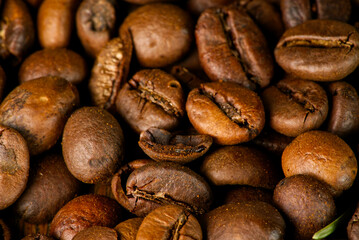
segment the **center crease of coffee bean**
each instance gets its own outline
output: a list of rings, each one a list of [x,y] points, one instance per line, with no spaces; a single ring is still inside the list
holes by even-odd
[[[177,205],[182,207],[186,209],[190,212],[197,214],[202,214],[205,212],[204,209],[195,206],[191,206],[187,203],[172,199],[172,198],[165,193],[161,192],[157,193],[152,193],[142,190],[141,190],[134,186],[134,190],[131,195],[136,198],[136,203],[138,198],[144,199],[150,201],[157,203],[161,205],[168,204]],[[134,210],[136,207],[135,205]]]
[[[180,216],[179,216],[177,220],[173,225],[172,227],[170,240],[178,240],[180,237],[180,232],[181,228],[185,225],[188,219],[189,215],[190,214],[186,212],[182,212]]]
[[[354,46],[354,43],[353,43],[349,41],[350,35],[353,33],[350,33],[347,38],[346,40],[339,39],[335,40],[312,39],[297,39],[291,40],[284,42],[282,47],[300,47],[319,48],[349,48],[349,53]]]

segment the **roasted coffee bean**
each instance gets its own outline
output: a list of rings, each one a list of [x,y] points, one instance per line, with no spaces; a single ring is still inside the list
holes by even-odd
[[[138,216],[144,216],[154,209],[162,205],[166,205],[170,204],[182,206],[191,212],[197,214],[201,214],[208,210],[212,202],[212,192],[209,186],[202,177],[188,168],[175,163],[167,162],[156,162],[152,163],[148,163],[134,169],[131,165],[122,167],[118,173],[112,178],[112,191],[117,201],[125,208]],[[127,171],[129,175],[127,179],[122,179]],[[122,187],[126,186],[126,192]]]
[[[94,226],[114,227],[120,219],[120,205],[114,200],[104,196],[90,194],[77,197],[72,200],[59,210],[51,222],[50,234],[57,239],[66,240],[71,240],[76,234],[85,229]]]
[[[250,142],[257,146],[258,146],[277,156],[281,156],[283,151],[291,142],[291,141],[295,138],[286,136],[275,131],[271,128],[269,127],[265,127],[259,135]]]
[[[24,83],[18,86],[9,93],[0,105],[0,121],[2,124],[13,128],[20,132],[26,140],[29,148],[30,154],[33,155],[39,154],[51,148],[56,142],[62,133],[66,121],[68,117],[79,102],[79,96],[76,87],[64,79],[57,77],[41,77]]]
[[[90,80],[89,81],[89,88],[92,100],[95,105],[107,109],[111,109],[115,104],[116,98],[120,89],[127,79],[132,53],[132,46],[130,38],[127,34],[123,34],[121,39],[120,37],[114,38],[105,45],[100,51],[93,66]]]
[[[209,8],[202,13],[197,22],[195,33],[200,62],[205,72],[212,81],[229,81],[239,83],[244,86],[253,90],[259,87],[263,88],[269,84],[273,74],[273,61],[268,48],[265,37],[257,26],[248,15],[243,8],[239,8],[234,5],[229,5],[228,7],[218,8]]]
[[[277,209],[271,205],[267,203],[259,201],[249,201],[251,202],[246,202],[227,204],[221,206],[211,211],[204,216],[204,226],[203,230],[208,240],[228,240],[239,239],[243,240],[264,239],[268,239],[279,240],[284,239],[284,235],[286,223]]]
[[[140,134],[139,145],[144,152],[151,158],[157,161],[171,161],[176,162],[182,164],[190,162],[204,155],[209,149],[212,144],[213,140],[211,136],[198,134],[196,135],[189,135],[173,134],[163,129],[154,128],[150,128]]]
[[[113,229],[108,227],[97,226],[93,226],[83,230],[76,234],[73,240],[119,240],[117,232]]]
[[[114,229],[118,232],[121,240],[136,240],[136,235],[139,228],[143,220],[143,218],[138,217],[136,218],[131,218],[118,224]]]
[[[347,231],[348,239],[351,240],[358,240],[359,238],[359,202],[354,213],[347,226]]]
[[[110,40],[114,34],[117,13],[116,12],[116,0],[86,0],[82,1],[76,13],[76,25],[77,33],[80,39],[83,46],[88,54],[95,58],[100,51]]]
[[[199,88],[201,84],[206,82],[206,81],[198,77],[194,74],[190,72],[187,68],[177,65],[171,68],[171,74],[190,90],[191,90],[195,88]]]
[[[18,64],[22,59],[24,55],[28,52],[33,45],[35,40],[35,31],[33,21],[31,17],[30,13],[25,3],[21,0],[4,0],[2,4],[0,32],[0,57],[5,60],[10,59],[14,64]]]
[[[54,48],[67,47],[70,43],[71,35],[74,27],[75,19],[75,12],[80,1],[78,0],[44,0],[40,6],[37,17],[37,23],[38,37],[40,45],[44,48]]]
[[[235,1],[233,0],[189,0],[187,4],[190,11],[198,15],[200,15],[205,9],[215,7],[223,7]]]
[[[210,83],[202,84],[200,88],[193,89],[189,94],[186,104],[186,108],[189,119],[195,129],[200,133],[212,136],[216,143],[224,145],[231,145],[249,141],[256,137],[264,127],[265,119],[264,107],[260,98],[256,93],[238,84],[229,82],[214,82]]]
[[[275,188],[273,198],[276,205],[285,215],[293,226],[295,230],[294,235],[296,235],[296,239],[311,239],[314,233],[324,227],[332,221],[335,216],[336,208],[333,197],[327,187],[327,185],[308,175],[297,175],[285,178],[280,181]],[[291,235],[289,239],[294,239]]]
[[[63,131],[62,144],[62,150],[65,162],[70,172],[78,179],[83,182],[88,183],[108,182],[122,164],[124,153],[124,138],[121,126],[113,116],[105,110],[98,107],[82,107],[74,112],[67,121]]]
[[[337,196],[341,194],[345,190],[349,189],[352,185],[356,177],[358,166],[356,158],[350,147],[339,137],[331,133],[323,131],[309,131],[298,136],[287,146],[282,155],[282,168],[286,178],[298,174],[308,174],[315,177],[320,180],[329,185],[333,188],[333,194]]]
[[[325,90],[318,84],[314,82],[291,77],[286,77],[280,81],[274,86],[269,87],[262,92],[262,99],[266,110],[269,115],[269,126],[280,133],[291,137],[295,137],[304,132],[314,129],[318,129],[326,119],[328,112],[328,99]]]
[[[20,240],[55,240],[54,238],[50,237],[40,234],[35,234],[37,235],[30,235],[23,238]]]
[[[201,166],[201,171],[205,177],[206,176],[209,181],[215,185],[244,185],[273,189],[281,177],[278,172],[275,165],[267,155],[259,150],[252,147],[238,146],[225,146],[214,151],[206,155]]]
[[[161,239],[165,240],[180,239],[202,240],[202,230],[200,225],[197,219],[189,212],[184,208],[174,205],[166,205],[158,208],[149,213],[143,220],[137,232],[136,239],[150,240],[155,239]]]
[[[272,191],[271,191],[267,189],[248,186],[242,185],[244,186],[237,186],[225,192],[224,202],[225,204],[232,203],[236,203],[250,201],[261,201],[266,202],[270,204],[274,204],[272,199],[273,195]]]
[[[343,137],[352,136],[357,134],[359,130],[359,98],[358,94],[356,90],[353,86],[346,82],[342,81],[329,84],[328,89],[331,99],[332,104],[328,119],[327,127],[328,131],[329,131],[343,138]]]
[[[11,128],[0,125],[0,185],[0,210],[4,209],[11,205],[18,199],[25,189],[28,179],[30,166],[29,155],[29,151],[25,139],[21,136],[19,132]]]
[[[117,111],[128,124],[139,134],[149,128],[154,127],[169,130],[173,129],[179,125],[181,119],[185,113],[185,97],[180,83],[171,75],[159,69],[146,69],[138,72],[126,83],[120,91],[117,97],[116,104]]]
[[[74,84],[78,84],[82,82],[85,78],[87,74],[87,69],[85,60],[82,56],[75,52],[71,50],[63,48],[57,48],[55,49],[45,49],[37,51],[32,54],[25,59],[21,65],[19,72],[19,82],[22,83],[29,80],[35,79],[40,77],[53,76],[61,77]]]
[[[355,70],[359,63],[359,34],[353,26],[339,21],[331,20],[309,20],[302,24],[287,30],[282,36],[278,43],[274,52],[277,62],[286,72],[297,76],[301,78],[317,81],[333,81],[342,79]]]
[[[62,156],[59,154],[52,153],[44,155],[41,159],[36,159],[36,164],[32,165],[33,170],[30,175],[26,190],[23,193],[14,206],[15,211],[21,219],[29,223],[37,224],[50,222],[60,208],[74,197],[77,193],[80,187],[80,182],[75,179],[68,170]]]
[[[181,59],[189,50],[193,37],[193,24],[190,15],[179,7],[171,4],[161,3],[155,3],[151,4],[147,4],[138,8],[127,16],[121,26],[120,32],[129,31],[132,38],[135,53],[140,64],[144,67],[155,68],[167,66]]]
[[[345,22],[348,21],[351,13],[351,4],[350,0],[343,0],[339,1],[335,0],[280,0],[280,6],[282,13],[284,25],[288,28],[294,27],[312,19],[328,19],[337,20]]]

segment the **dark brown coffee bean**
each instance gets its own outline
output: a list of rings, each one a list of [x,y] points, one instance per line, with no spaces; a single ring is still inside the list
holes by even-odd
[[[136,218],[131,218],[118,224],[114,229],[118,232],[121,240],[136,240],[136,235],[141,224],[143,220],[143,218],[138,217]]]
[[[243,240],[264,239],[280,240],[284,238],[285,227],[286,225],[279,211],[271,205],[267,203],[259,201],[252,201],[250,202],[243,202],[223,205],[211,211],[204,216],[204,226],[203,230],[207,237],[208,240],[228,240],[239,239]]]
[[[117,37],[108,42],[100,51],[93,66],[91,77],[89,81],[89,88],[92,100],[95,105],[107,109],[111,109],[115,104],[116,98],[120,89],[126,80],[129,69],[132,51],[132,46],[130,36],[124,33],[122,38]]]
[[[357,174],[358,164],[354,154],[350,147],[340,138],[332,133],[321,131],[310,131],[300,135],[291,142],[284,151],[282,157],[282,168],[286,177],[292,176],[298,174],[308,174],[315,177],[329,185],[333,188],[333,194],[337,196],[341,194],[345,190],[349,189],[352,185]]]
[[[348,239],[351,240],[358,240],[359,238],[359,202],[354,213],[347,226],[347,231]]]
[[[181,239],[202,240],[202,230],[200,225],[197,219],[189,212],[185,209],[179,206],[173,205],[166,205],[158,208],[149,213],[143,220],[141,225],[137,232],[136,239],[150,240],[155,239],[171,240],[172,239]]]
[[[171,74],[177,79],[184,85],[188,87],[189,90],[191,90],[195,88],[199,88],[201,84],[206,82],[206,81],[198,77],[194,74],[190,72],[187,68],[177,65],[171,68]]]
[[[250,201],[261,201],[266,202],[270,204],[274,204],[272,199],[273,195],[272,191],[266,189],[248,186],[236,186],[233,188],[227,191],[224,198],[224,202],[225,204],[232,203],[236,203]]]
[[[20,132],[26,140],[29,148],[30,154],[33,155],[39,154],[51,148],[56,142],[62,133],[66,121],[68,117],[79,102],[79,96],[76,87],[64,79],[57,77],[44,77],[25,82],[11,91],[3,101],[0,106],[0,122],[5,125],[13,128]]]
[[[223,7],[235,1],[233,0],[189,0],[187,4],[190,11],[198,15],[200,15],[205,9],[215,7]]]
[[[116,1],[112,0],[86,0],[81,2],[76,14],[76,24],[77,34],[79,37],[83,46],[88,54],[93,57],[95,57],[111,38],[114,32],[116,20]]]
[[[330,94],[332,106],[329,114],[329,118],[327,127],[328,131],[329,131],[343,138],[352,135],[352,136],[357,134],[359,130],[359,98],[358,94],[356,90],[353,86],[346,82],[341,81],[339,82],[334,82],[329,85],[328,88]]]
[[[120,205],[114,200],[104,196],[90,194],[77,197],[69,202],[57,212],[51,223],[50,234],[57,239],[66,240],[71,240],[76,234],[85,229],[94,226],[114,227],[119,222],[120,214]]]
[[[85,78],[87,74],[86,62],[84,58],[75,52],[71,50],[63,48],[58,48],[54,49],[46,49],[40,50],[35,52],[25,59],[21,66],[19,70],[19,82],[22,83],[29,80],[35,79],[40,77],[53,76],[61,77],[74,84],[78,84],[82,82]]]
[[[304,132],[314,129],[318,129],[326,119],[328,112],[328,99],[325,91],[320,85],[314,82],[290,77],[286,77],[280,81],[274,86],[272,86],[264,90],[262,94],[262,99],[266,110],[269,115],[269,126],[280,133],[291,137],[295,137]]]
[[[80,2],[79,0],[44,0],[40,6],[37,17],[37,24],[38,36],[40,44],[43,48],[55,48],[66,47],[69,45],[75,21],[75,14],[77,7]]]
[[[125,31],[129,31],[133,40],[134,50],[140,64],[144,67],[154,68],[167,66],[181,59],[189,50],[193,36],[193,24],[189,14],[177,6],[163,3],[155,3],[153,4],[148,4],[140,7],[128,15],[121,26],[120,32]]]
[[[18,199],[25,189],[28,180],[30,164],[29,159],[29,151],[25,139],[21,136],[19,132],[11,128],[0,125],[0,171],[0,210],[4,209],[11,205]]]
[[[279,170],[278,172],[275,165],[265,153],[252,147],[238,146],[226,146],[216,150],[205,156],[204,160],[201,166],[201,172],[215,185],[244,185],[273,189],[280,180]]]
[[[82,107],[74,112],[67,121],[63,131],[62,146],[62,150],[65,162],[70,172],[78,179],[83,182],[88,183],[107,182],[120,167],[123,159],[124,143],[124,138],[121,126],[113,116],[105,110],[98,107]]]
[[[54,238],[50,237],[40,234],[35,234],[37,235],[30,235],[23,238],[20,240],[55,240]]]
[[[311,239],[314,233],[324,227],[332,221],[335,216],[336,208],[333,197],[325,184],[310,176],[306,175],[296,175],[282,179],[275,188],[273,198],[276,205],[286,216],[294,227],[296,239]]]
[[[24,192],[15,204],[14,208],[16,212],[21,218],[27,222],[35,224],[50,222],[60,208],[74,197],[80,187],[79,182],[70,174],[61,155],[57,154],[47,154],[40,159],[37,159],[35,165],[31,166],[33,170],[30,175],[26,190]]]
[[[205,72],[212,81],[229,81],[238,83],[253,90],[258,87],[264,87],[268,85],[273,74],[273,62],[265,39],[262,33],[257,26],[244,10],[233,5],[227,7],[206,9],[201,15],[198,20],[195,33],[200,62]]]
[[[29,50],[33,46],[35,38],[35,31],[32,18],[26,5],[22,0],[6,0],[2,3],[1,20],[2,23],[0,27],[1,32],[0,37],[0,57],[3,59],[8,59],[12,60],[14,64],[20,63],[23,57]]]
[[[215,82],[211,83],[202,84],[200,88],[195,89],[190,92],[186,104],[186,108],[189,120],[197,131],[202,134],[211,135],[216,143],[224,145],[232,145],[244,142],[250,141],[260,133],[264,126],[265,118],[264,108],[261,100],[256,93],[236,83],[224,82]]]
[[[127,123],[139,134],[151,127],[162,128],[162,129],[171,130],[178,126],[179,122],[185,113],[185,97],[181,85],[174,77],[159,69],[146,69],[138,72],[126,83],[120,91],[117,98],[116,103],[117,110]]]
[[[117,201],[128,210],[138,216],[144,216],[154,209],[162,205],[172,204],[181,206],[193,213],[200,214],[208,210],[212,202],[212,192],[209,186],[203,178],[188,168],[175,163],[165,162],[155,162],[146,164],[134,169],[129,166],[125,166],[116,174],[112,180],[112,191]],[[129,174],[128,179],[122,179],[126,172]],[[123,187],[126,186],[126,194]]]
[[[274,52],[277,62],[286,72],[297,76],[301,78],[317,81],[333,81],[342,79],[355,70],[359,63],[359,34],[353,26],[345,23],[333,20],[309,20],[302,24],[287,30],[282,36],[278,43]]]
[[[295,138],[286,136],[275,131],[271,128],[267,127],[265,127],[258,136],[251,141],[255,146],[259,146],[272,153],[277,156],[281,156],[284,150],[291,142],[291,141]]]
[[[74,240],[118,240],[119,238],[118,234],[117,233],[114,229],[107,227],[97,226],[93,226],[79,232],[78,235],[77,233],[73,239]]]
[[[189,135],[173,134],[163,129],[154,128],[150,128],[140,134],[139,145],[144,152],[151,158],[157,161],[171,161],[176,162],[182,164],[190,162],[204,155],[209,149],[212,144],[213,140],[211,136],[198,134],[196,135]]]
[[[288,28],[294,27],[312,19],[329,19],[342,21],[344,22],[348,21],[351,13],[351,5],[350,0],[344,0],[340,1],[334,0],[281,0],[280,3],[284,25]]]

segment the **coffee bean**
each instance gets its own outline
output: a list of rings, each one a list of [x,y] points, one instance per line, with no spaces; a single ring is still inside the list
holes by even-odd
[[[355,70],[359,63],[359,34],[353,26],[339,21],[331,20],[309,20],[302,24],[287,30],[282,36],[278,43],[274,52],[277,63],[288,73],[295,75],[301,78],[317,81],[333,81],[342,79]]]
[[[119,240],[117,232],[113,229],[111,228],[99,226],[93,226],[83,230],[76,234],[73,240]]]
[[[233,5],[221,8],[209,8],[202,13],[197,22],[195,33],[200,62],[205,72],[212,81],[226,81],[235,82],[253,90],[259,87],[263,88],[269,84],[273,74],[273,62],[265,39],[262,33],[257,26],[244,10]]]
[[[120,223],[114,228],[118,233],[120,237],[121,240],[136,240],[136,238],[137,232],[143,220],[143,218],[137,217],[135,218],[131,218],[124,221]]]
[[[256,93],[236,83],[224,82],[215,82],[211,83],[202,84],[200,88],[193,89],[189,94],[186,104],[186,108],[189,120],[197,131],[202,134],[211,135],[216,143],[224,145],[232,145],[249,141],[256,137],[264,127],[265,118],[264,108],[261,100]]]
[[[176,162],[182,164],[187,163],[196,159],[204,155],[209,149],[213,141],[211,137],[207,135],[189,135],[173,134],[163,129],[153,128],[149,128],[148,130],[141,133],[140,136],[139,145],[141,148],[148,156],[157,161],[171,161]]]

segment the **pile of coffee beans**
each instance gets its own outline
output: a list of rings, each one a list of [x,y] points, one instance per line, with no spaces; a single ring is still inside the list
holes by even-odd
[[[159,240],[237,240],[304,240],[308,239],[359,240],[359,182],[358,171],[359,131],[359,0],[0,0],[0,239],[53,240]]]

